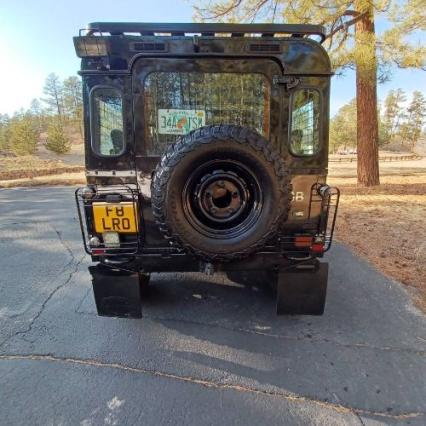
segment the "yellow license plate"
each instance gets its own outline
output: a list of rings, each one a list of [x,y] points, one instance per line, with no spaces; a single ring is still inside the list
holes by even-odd
[[[96,233],[101,233],[110,231],[114,231],[120,233],[136,233],[138,229],[137,226],[137,212],[136,205],[131,202],[123,202],[115,204],[103,202],[92,203],[95,228]]]

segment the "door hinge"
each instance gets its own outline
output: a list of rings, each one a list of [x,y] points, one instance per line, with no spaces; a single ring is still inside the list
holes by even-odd
[[[292,89],[296,87],[300,84],[300,79],[296,77],[292,76],[279,76],[277,75],[273,77],[273,81],[274,85],[284,85],[287,91]]]

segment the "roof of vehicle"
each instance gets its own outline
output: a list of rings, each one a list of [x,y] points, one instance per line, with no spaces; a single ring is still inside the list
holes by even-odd
[[[247,34],[253,35],[258,34],[263,37],[273,37],[276,35],[286,34],[295,37],[311,36],[315,35],[320,37],[321,43],[326,38],[325,27],[318,25],[296,24],[271,24],[267,23],[251,24],[217,23],[148,23],[126,22],[94,22],[88,24],[87,28],[80,31],[85,31],[86,35],[101,34],[108,33],[112,35],[123,35],[127,33],[143,35],[165,35],[168,33],[171,35],[199,34],[205,36],[213,36],[216,34],[230,34],[234,37],[238,36],[243,37]]]
[[[130,73],[134,64],[141,57],[155,57],[194,58],[198,57],[221,58],[270,58],[279,63],[281,67],[286,69],[286,74],[309,75],[332,75],[329,57],[320,43],[326,38],[325,30],[321,25],[282,24],[177,23],[93,22],[79,32],[79,36],[74,37],[76,52],[82,61],[80,74],[105,72]]]

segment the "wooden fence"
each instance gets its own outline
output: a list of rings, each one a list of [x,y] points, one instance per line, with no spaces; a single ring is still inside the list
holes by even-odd
[[[401,161],[418,160],[422,159],[422,157],[418,155],[408,155],[404,156],[385,156],[379,157],[379,161],[384,162]],[[343,157],[335,158],[329,158],[329,162],[355,162],[357,161],[357,157],[347,157],[341,156]]]

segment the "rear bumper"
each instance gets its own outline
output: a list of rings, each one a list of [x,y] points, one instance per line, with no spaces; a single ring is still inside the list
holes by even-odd
[[[87,253],[91,255],[94,262],[99,261],[120,267],[133,270],[143,270],[147,272],[180,272],[203,271],[210,262],[201,260],[187,253],[180,247],[171,246],[168,241],[159,231],[150,213],[149,207],[149,200],[144,199],[135,185],[112,185],[107,187],[93,186],[96,196],[88,200],[83,197],[83,188],[77,188],[75,195],[84,247]],[[255,270],[280,267],[280,265],[298,263],[308,257],[321,257],[330,248],[332,243],[340,193],[338,189],[324,184],[314,184],[311,189],[308,218],[301,225],[301,229],[295,229],[284,231],[265,248],[247,259],[224,262],[213,265],[213,270]],[[111,249],[102,244],[102,237],[94,232],[92,209],[92,202],[97,201],[108,201],[108,197],[119,197],[123,200],[132,201],[135,206],[134,213],[139,224],[139,232],[131,237],[119,248]],[[308,240],[305,246],[295,246],[295,238],[307,236]],[[94,247],[91,243],[93,237],[99,237],[100,245]]]

